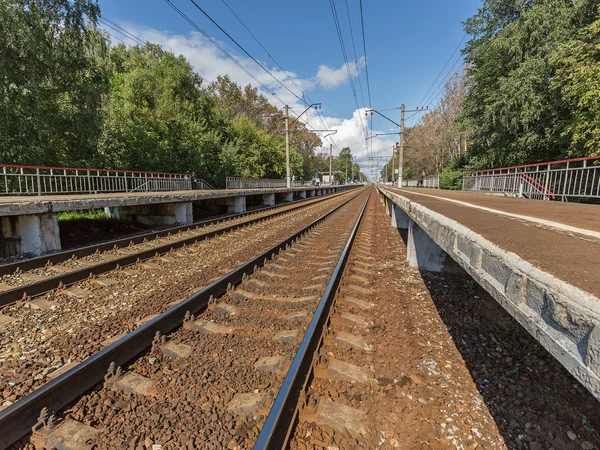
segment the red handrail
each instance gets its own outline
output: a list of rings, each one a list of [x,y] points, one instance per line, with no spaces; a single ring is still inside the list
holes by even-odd
[[[582,157],[562,160],[558,160],[549,162],[535,163],[530,164],[498,168],[489,169],[485,169],[474,171],[464,172],[464,174],[485,173],[506,170],[523,168],[544,166],[548,165],[561,164],[573,162],[593,160],[600,160],[600,156],[589,156],[587,157]]]
[[[555,197],[554,193],[539,183],[534,179],[528,175],[524,173],[519,174],[522,175],[528,181],[532,184],[533,184],[539,189],[547,195],[553,199],[555,199]]]

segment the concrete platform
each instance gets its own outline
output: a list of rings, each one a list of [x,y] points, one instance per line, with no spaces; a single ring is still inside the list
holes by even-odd
[[[491,195],[421,189],[394,189],[378,187],[393,226],[408,229],[407,249],[409,264],[421,270],[446,270],[449,265],[458,264],[484,288],[597,398],[600,399],[600,270],[600,206],[505,198]]]
[[[194,210],[207,211],[217,214],[229,214],[246,212],[247,208],[278,205],[297,200],[339,192],[360,187],[360,185],[345,185],[343,186],[321,187],[312,186],[293,188],[275,188],[232,190],[215,190],[205,191],[195,190],[156,192],[140,192],[38,196],[12,196],[0,198],[0,255],[5,257],[28,253],[39,255],[61,249],[59,224],[57,218],[57,213],[65,211],[103,209],[113,218],[131,221],[151,226],[170,226],[190,224],[194,222]]]
[[[293,194],[297,194],[296,198],[300,198],[300,193],[307,193],[301,198],[318,196],[359,187],[361,185],[340,185],[342,186],[322,187],[313,186],[297,188],[276,188],[202,191],[196,190],[153,192],[108,193],[41,196],[9,196],[0,198],[0,216],[14,216],[34,214],[54,213],[63,211],[67,211],[116,207],[171,203],[193,202],[211,199],[220,199],[264,195],[275,194],[287,199],[281,201],[292,201],[294,198]],[[268,197],[263,200],[272,204],[272,197]],[[293,196],[284,196],[290,192]]]

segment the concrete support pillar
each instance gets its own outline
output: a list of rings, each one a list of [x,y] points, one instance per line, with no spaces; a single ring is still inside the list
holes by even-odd
[[[288,202],[292,202],[293,200],[293,192],[287,192],[283,194],[284,200],[284,201]]]
[[[391,202],[391,225],[399,229],[405,229],[409,228],[409,224],[410,218],[406,212],[392,202]]]
[[[315,189],[316,196],[321,196],[322,194],[322,189],[317,189],[316,191]]]
[[[227,199],[228,213],[242,213],[246,212],[246,196],[237,196],[228,198]]]
[[[315,197],[316,193],[316,190],[312,190],[308,191],[309,198],[310,197]]]
[[[392,203],[386,196],[385,201],[385,206],[386,214],[389,216],[391,216],[391,209]]]
[[[263,194],[263,205],[266,206],[274,206],[276,203],[275,198],[275,194],[273,193],[271,194]]]
[[[444,269],[446,258],[446,253],[411,219],[409,219],[407,247],[407,260],[409,265],[414,268],[424,271],[440,272]]]
[[[126,220],[140,223],[151,226],[162,225],[191,224],[193,221],[193,210],[191,202],[179,202],[175,203],[169,203],[146,205],[115,207],[106,208],[105,210],[110,217],[117,219]]]
[[[58,224],[57,215],[52,213],[34,215],[12,216],[2,218],[2,249],[0,253],[6,256],[13,256],[26,253],[38,255],[61,249],[60,233]]]
[[[305,199],[307,195],[306,196],[307,192],[305,191],[299,191],[299,196],[301,199]]]

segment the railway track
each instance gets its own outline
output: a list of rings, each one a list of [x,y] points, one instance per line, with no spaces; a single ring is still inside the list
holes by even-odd
[[[81,445],[96,444],[99,449],[158,445],[167,448],[274,448],[276,437],[289,434],[289,411],[305,385],[313,354],[321,339],[321,333],[370,193],[363,190],[286,238],[145,323],[0,412],[0,448],[5,448],[35,428],[30,440],[37,448],[58,446],[70,436],[82,436]],[[16,447],[27,445],[23,440]]]
[[[29,299],[4,308],[0,317],[5,322],[0,328],[0,390],[1,397],[0,410],[23,397],[116,340],[124,334],[133,330],[167,309],[174,303],[204,287],[247,260],[269,248],[283,238],[297,231],[334,207],[348,200],[349,196],[332,197],[327,202],[321,202],[229,231],[226,235],[221,235],[192,244],[134,266],[110,272],[101,277],[83,280],[70,287],[51,291],[34,299]]]
[[[119,268],[134,264],[181,247],[215,237],[220,233],[226,233],[243,227],[322,202],[328,199],[349,193],[340,193],[321,197],[314,199],[296,201],[290,204],[269,207],[245,213],[231,215],[150,233],[47,255],[0,266],[0,307],[8,305],[20,300],[37,296],[56,288],[66,285]]]

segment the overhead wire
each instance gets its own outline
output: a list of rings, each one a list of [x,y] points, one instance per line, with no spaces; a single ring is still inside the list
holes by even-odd
[[[422,99],[417,106],[418,107],[422,106],[427,102],[423,102],[431,90],[435,85],[439,78],[441,76],[445,69],[453,58],[456,53],[465,39],[469,33],[465,33],[460,41],[449,58],[448,59],[436,78]]]
[[[180,9],[169,0],[164,1],[170,6],[195,29],[201,33],[201,34],[245,72],[267,92],[276,98],[284,107],[286,104],[275,92],[263,83],[234,57],[203,30],[188,16]],[[303,100],[286,86],[261,64],[246,50],[236,41],[221,27],[194,1],[190,0],[207,18],[225,34],[246,54],[274,79],[299,100],[306,105],[306,100]],[[318,134],[323,134],[309,124],[298,117],[291,115],[310,130]],[[317,111],[317,113],[322,123],[329,121]],[[337,143],[329,136],[330,142],[339,150]],[[308,95],[303,94],[308,100]],[[332,128],[327,124],[327,128]]]
[[[350,31],[352,45],[354,57],[357,65],[357,70],[356,77],[358,81],[359,86],[362,100],[363,108],[365,105],[364,93],[363,91],[359,68],[358,67],[358,60],[355,43],[353,30],[350,13],[348,2],[348,0],[345,0],[346,9],[348,18],[348,23]]]
[[[221,0],[225,5],[234,16],[246,30],[257,43],[265,52],[268,56],[296,87],[302,94],[303,99],[302,100],[305,105],[308,105],[309,101],[312,105],[314,102],[298,84],[294,80],[288,73],[273,56],[268,50],[260,41],[256,36],[247,26],[243,21],[229,5],[225,0]],[[330,129],[332,128],[326,118],[317,110],[317,114],[321,122],[325,128]],[[329,141],[335,146],[339,149],[332,137],[328,137]]]
[[[339,21],[339,17],[337,13],[337,9],[335,5],[335,0],[329,0],[331,10],[334,21],[334,26],[335,26],[343,57],[348,78],[351,88],[357,110],[361,110],[358,102],[356,88],[350,70],[350,65],[344,41],[343,35]],[[362,118],[360,122],[363,130],[364,135],[366,140],[367,134]]]
[[[450,78],[456,71],[453,72],[454,69],[459,62],[461,62],[461,58],[459,55],[459,57],[455,62],[446,75],[440,82],[436,88],[436,90],[430,96],[427,100],[427,102],[430,102],[437,98],[441,92],[445,87],[446,83],[448,82]]]
[[[271,94],[275,98],[283,105],[287,105],[275,92],[264,84],[231,54],[212,38],[203,30],[190,18],[169,0],[164,1],[170,6],[193,27],[223,53],[249,76],[260,86],[267,92]]]
[[[191,3],[200,11],[222,32],[241,50],[259,66],[263,70],[275,81],[281,85],[286,90],[300,101],[306,104],[306,101],[301,98],[280,80],[276,77],[266,68],[253,56],[236,40],[214,20],[204,9],[197,4],[195,0],[190,0]]]
[[[246,25],[242,20],[229,5],[225,0],[221,0],[229,10],[246,30],[258,44],[265,52],[268,56],[286,76],[300,91],[305,98],[311,103],[315,103],[308,97],[304,91],[294,80],[272,55],[264,46],[254,34]],[[308,103],[304,100],[301,100],[306,104]]]
[[[104,17],[100,17],[99,20],[102,24],[127,37],[143,47],[147,44],[143,40],[133,34],[115,23]]]
[[[364,16],[363,11],[362,0],[359,1],[360,8],[361,26],[362,30],[363,50],[364,55],[365,59],[365,72],[367,83],[369,106],[370,110],[372,107],[371,94],[369,77],[368,64],[368,60],[366,48],[365,28],[364,23]]]

